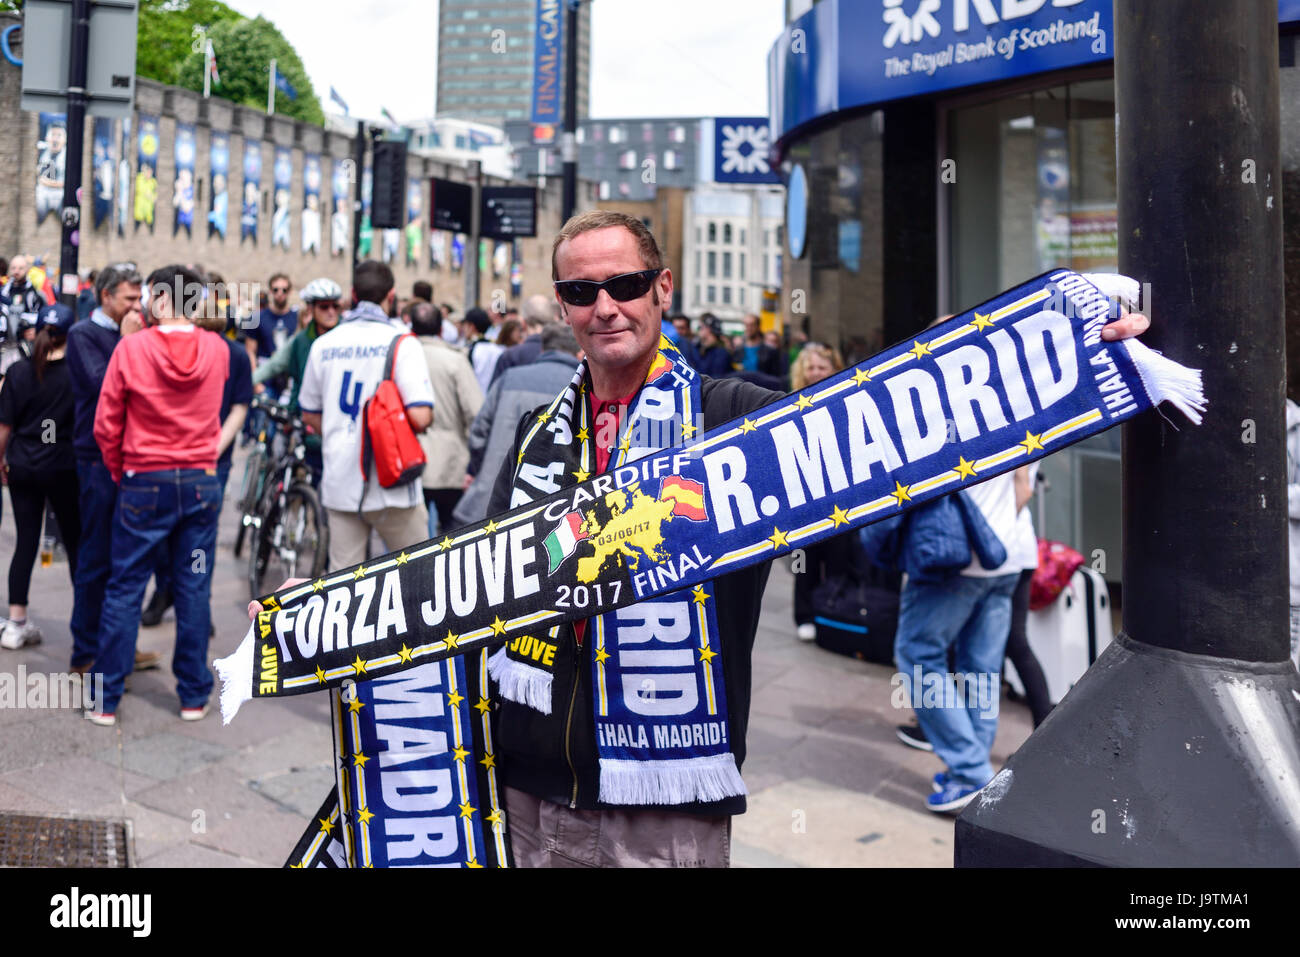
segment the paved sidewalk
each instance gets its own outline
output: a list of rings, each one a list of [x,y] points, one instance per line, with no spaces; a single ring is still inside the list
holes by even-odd
[[[170,610],[159,627],[141,630],[139,648],[163,653],[164,669],[133,675],[115,728],[98,728],[85,721],[78,710],[0,708],[0,809],[131,819],[134,826],[136,862],[142,866],[280,866],[332,785],[327,696],[315,694],[249,704],[229,727],[222,727],[216,707],[202,722],[181,722],[170,665],[176,620]],[[898,743],[893,728],[911,717],[890,707],[890,669],[834,655],[793,638],[790,572],[779,562],[773,569],[755,648],[753,699],[744,776],[751,792],[750,811],[735,821],[733,859],[737,866],[951,866],[953,817],[933,815],[922,807],[939,760]],[[59,674],[67,669],[71,644],[68,628],[72,592],[65,563],[33,571],[31,617],[45,635],[43,644],[18,651],[0,650],[0,673]],[[247,565],[231,556],[235,524],[232,501],[242,472],[242,455],[237,455],[223,513],[213,591],[213,613],[217,634],[209,649],[213,659],[231,653],[246,631]],[[1026,708],[1004,700],[994,760],[998,765],[1025,739],[1031,727]],[[13,544],[12,511],[0,521],[0,569],[6,569]]]

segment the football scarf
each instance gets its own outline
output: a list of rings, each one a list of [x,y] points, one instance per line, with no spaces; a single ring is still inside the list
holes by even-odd
[[[689,589],[656,596],[590,619],[583,652],[590,665],[601,802],[618,805],[670,805],[715,801],[747,793],[729,746],[721,644],[711,580]],[[567,386],[524,434],[514,469],[512,508],[544,498],[558,475],[584,481],[595,472],[597,443],[609,451],[609,473],[677,444],[703,428],[701,380],[670,341],[661,336],[659,350],[622,422],[593,421],[590,375],[584,360]],[[542,542],[547,576],[576,574],[571,603],[578,608],[593,600],[586,592],[615,569],[647,573],[652,569],[700,570],[703,556],[677,555],[662,548],[664,530],[670,525],[708,526],[708,514],[701,483],[675,475],[655,475],[562,513]],[[488,666],[504,697],[549,715],[554,654],[574,644],[573,625],[553,626],[543,638],[525,634],[500,647]]]
[[[272,594],[236,652],[215,663],[223,683],[221,705],[225,722],[250,698],[304,693],[361,681],[501,644],[704,584],[718,576],[856,528],[1043,457],[1166,401],[1198,424],[1204,407],[1200,376],[1133,340],[1105,342],[1099,334],[1116,307],[1108,293],[1137,302],[1137,283],[1119,276],[1086,276],[1060,269],[1032,280],[824,381],[703,434],[695,421],[681,421],[679,442],[650,442],[645,449],[694,443],[633,459],[629,438],[625,464],[594,477],[586,464],[569,474],[520,468],[515,486],[532,500],[442,538]],[[593,567],[598,533],[570,516],[594,510],[654,539],[654,559],[646,549],[649,539],[623,542],[631,557]],[[707,521],[667,521],[664,484],[700,489]],[[624,683],[643,670],[621,633],[607,637],[607,653],[618,657]]]

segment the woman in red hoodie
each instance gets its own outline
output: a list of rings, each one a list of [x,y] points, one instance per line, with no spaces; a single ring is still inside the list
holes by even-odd
[[[96,724],[113,725],[125,678],[131,670],[143,599],[157,544],[166,538],[172,555],[177,634],[173,664],[183,720],[200,720],[207,712],[213,681],[207,662],[210,616],[209,597],[221,490],[216,471],[222,392],[229,370],[229,349],[219,335],[198,328],[188,318],[204,307],[205,287],[199,275],[184,266],[169,266],[152,273],[146,283],[148,329],[120,340],[108,365],[95,416],[94,433],[107,469],[120,486],[112,540],[112,571],[104,601],[96,665],[104,671],[104,701],[86,715]]]

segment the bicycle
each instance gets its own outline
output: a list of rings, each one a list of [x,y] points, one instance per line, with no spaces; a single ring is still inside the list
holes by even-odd
[[[258,600],[279,583],[290,578],[317,578],[325,572],[328,553],[328,527],[326,514],[312,481],[312,474],[305,457],[305,427],[300,417],[292,415],[282,407],[267,404],[262,407],[276,425],[275,431],[286,439],[284,448],[266,472],[267,478],[255,516],[249,527],[252,533],[249,557],[249,583],[251,600]]]
[[[245,463],[238,501],[240,520],[233,547],[233,555],[237,558],[241,557],[243,543],[248,530],[255,524],[274,456],[274,441],[277,433],[273,425],[266,410],[279,407],[278,403],[255,395],[250,405],[249,416],[260,414],[261,426],[256,437],[256,444]]]

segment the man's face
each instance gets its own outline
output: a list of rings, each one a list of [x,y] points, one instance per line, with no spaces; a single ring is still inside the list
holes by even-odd
[[[270,291],[271,295],[271,304],[274,311],[283,312],[287,310],[289,297],[291,289],[291,284],[287,279],[278,278],[271,283]]]
[[[658,347],[664,303],[672,301],[672,274],[666,267],[643,297],[626,302],[617,302],[602,288],[594,304],[587,306],[576,306],[561,302],[563,312],[591,366],[613,371],[648,361]],[[557,253],[558,278],[603,281],[612,277],[645,269],[635,238],[628,230],[617,226],[585,232],[562,244]]]
[[[759,321],[757,317],[751,316],[746,316],[744,320],[744,327],[746,337],[751,340],[757,338],[759,334]]]
[[[47,133],[47,139],[50,151],[56,153],[62,151],[66,143],[66,131],[60,127],[51,127]]]
[[[18,256],[10,262],[8,277],[16,282],[20,282],[29,270],[29,265],[26,257]]]
[[[141,286],[137,284],[122,282],[111,290],[105,290],[102,297],[101,308],[108,317],[119,323],[131,312],[141,312]]]
[[[341,304],[339,300],[318,300],[312,307],[313,318],[319,331],[324,332],[329,331],[337,325],[341,312]]]

